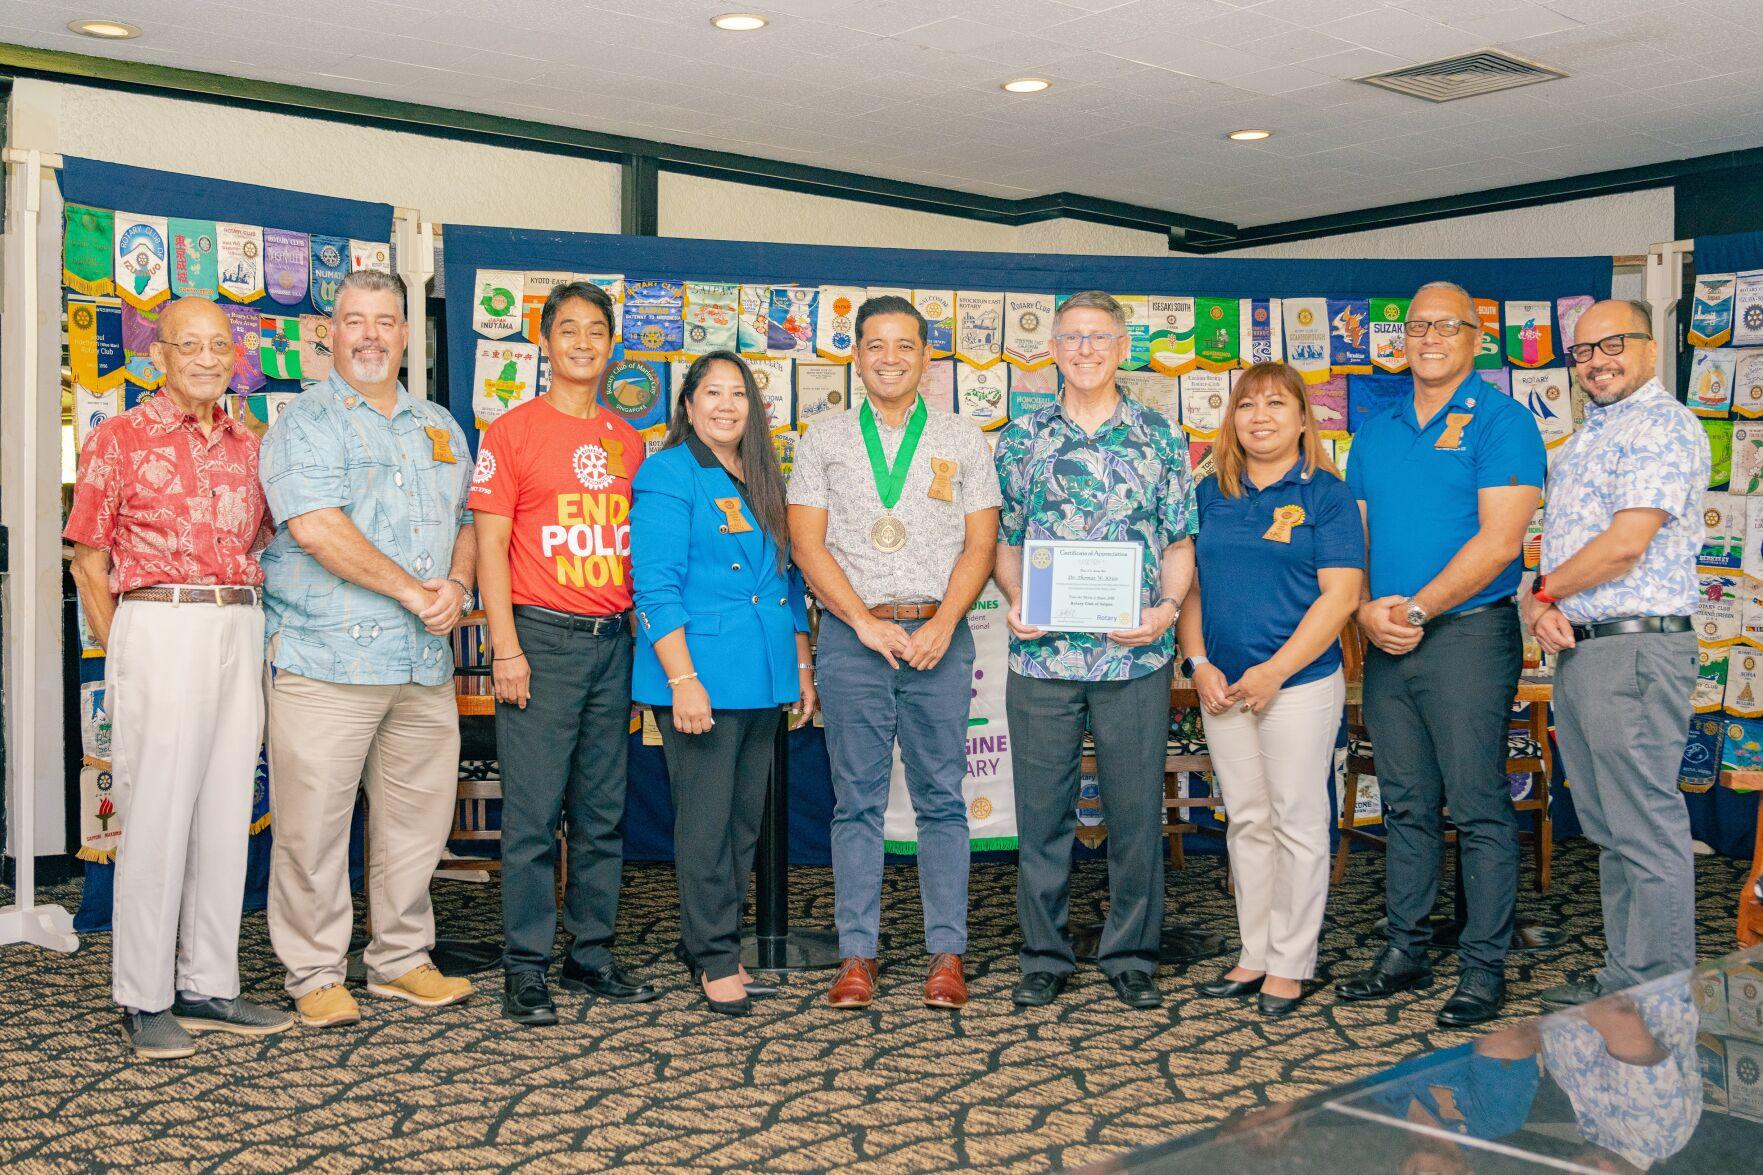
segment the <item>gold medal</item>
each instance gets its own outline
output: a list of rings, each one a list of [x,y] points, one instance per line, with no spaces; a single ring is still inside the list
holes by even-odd
[[[875,521],[870,529],[869,537],[873,547],[884,553],[892,553],[900,550],[906,545],[907,533],[905,525],[892,515],[885,515]]]

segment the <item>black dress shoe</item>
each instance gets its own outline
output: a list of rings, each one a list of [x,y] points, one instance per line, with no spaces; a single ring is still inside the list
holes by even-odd
[[[1504,981],[1501,975],[1481,969],[1469,969],[1462,973],[1457,988],[1438,1013],[1437,1022],[1441,1027],[1460,1028],[1474,1027],[1498,1017],[1504,995]]]
[[[753,977],[745,985],[745,989],[748,996],[755,999],[776,996],[780,990],[779,984],[774,980],[761,979]]]
[[[516,969],[505,973],[505,988],[502,1000],[503,1009],[506,1016],[518,1023],[531,1026],[554,1026],[558,1021],[556,1009],[548,990],[544,974],[535,969]]]
[[[745,995],[736,1000],[726,1001],[714,999],[705,991],[701,979],[697,986],[699,995],[712,1012],[722,1015],[744,1017],[751,1013],[751,999]]]
[[[1223,976],[1199,984],[1196,989],[1199,994],[1207,998],[1224,999],[1241,998],[1256,994],[1261,990],[1265,975],[1248,980],[1232,980]]]
[[[1160,1007],[1163,1002],[1152,973],[1140,970],[1129,970],[1110,977],[1116,995],[1122,1002],[1135,1009],[1147,1009]]]
[[[751,998],[764,998],[777,995],[780,989],[775,981],[753,979],[745,985],[747,995]],[[682,944],[676,946],[673,953],[676,959],[684,965],[694,982],[699,981],[704,969],[699,966]]]
[[[1553,1012],[1580,1005],[1599,999],[1602,993],[1596,978],[1590,976],[1566,982],[1538,993],[1537,998],[1544,1006]]]
[[[1310,993],[1310,989],[1301,985],[1299,995],[1289,997],[1272,995],[1264,990],[1258,994],[1258,1009],[1263,1017],[1277,1019],[1288,1015],[1296,1009]]]
[[[1015,986],[1012,992],[1013,1003],[1020,1007],[1044,1006],[1052,1003],[1064,990],[1068,978],[1067,974],[1042,971],[1032,971],[1023,975]]]
[[[623,972],[616,961],[601,969],[583,967],[572,959],[565,959],[559,985],[567,991],[595,995],[612,1003],[623,1004],[647,1002],[658,997],[660,992],[649,983],[635,980]]]
[[[1383,999],[1406,989],[1429,986],[1433,980],[1433,973],[1429,964],[1423,959],[1414,959],[1395,947],[1391,946],[1385,948],[1369,971],[1345,979],[1336,984],[1336,990],[1341,997],[1350,1000]]]

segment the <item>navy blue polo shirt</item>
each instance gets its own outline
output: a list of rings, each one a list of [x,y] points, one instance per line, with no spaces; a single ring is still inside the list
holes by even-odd
[[[1423,428],[1418,422],[1412,396],[1366,421],[1354,435],[1346,478],[1352,497],[1365,504],[1370,547],[1369,588],[1372,597],[1411,596],[1426,586],[1480,529],[1479,490],[1512,486],[1543,487],[1546,467],[1545,448],[1531,411],[1472,374]],[[1513,561],[1481,591],[1449,611],[1473,608],[1515,595],[1522,573],[1522,555],[1515,549]],[[1455,447],[1439,448],[1453,427],[1457,433]],[[1456,429],[1449,417],[1470,417]]]
[[[1231,499],[1220,491],[1215,474],[1201,482],[1196,491],[1199,526],[1196,555],[1206,656],[1233,683],[1247,670],[1272,658],[1296,630],[1306,612],[1321,594],[1317,571],[1326,568],[1364,568],[1365,543],[1356,502],[1338,476],[1320,469],[1305,475],[1301,456],[1284,476],[1259,491],[1244,475],[1242,495]],[[1341,665],[1339,642],[1332,642],[1320,656],[1286,680],[1285,686],[1301,685],[1327,677]],[[1266,537],[1276,531],[1276,519],[1300,519],[1289,526],[1289,543]]]

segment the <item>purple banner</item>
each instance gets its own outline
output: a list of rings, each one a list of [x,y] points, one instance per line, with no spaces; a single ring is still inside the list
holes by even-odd
[[[223,303],[219,308],[228,316],[235,348],[235,365],[229,387],[233,392],[247,393],[256,391],[265,386],[266,380],[261,368],[259,350],[261,339],[261,317],[257,310],[249,306]]]
[[[307,234],[265,227],[263,231],[265,288],[271,300],[286,305],[296,305],[305,301],[308,284],[309,240]]]

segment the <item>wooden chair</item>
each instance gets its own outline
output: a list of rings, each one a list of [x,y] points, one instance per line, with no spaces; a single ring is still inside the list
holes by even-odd
[[[1520,832],[1520,841],[1534,844],[1536,865],[1535,885],[1539,892],[1547,892],[1551,883],[1552,853],[1552,819],[1550,801],[1553,761],[1548,729],[1549,687],[1521,680],[1516,700],[1528,704],[1528,717],[1515,721],[1508,733],[1506,774],[1529,774],[1534,782],[1529,795],[1513,804],[1515,811],[1532,814],[1532,830]],[[1384,848],[1387,838],[1358,829],[1354,820],[1360,777],[1377,775],[1371,740],[1363,718],[1364,637],[1350,620],[1342,635],[1343,667],[1347,683],[1348,746],[1344,791],[1339,818],[1339,836],[1331,882],[1338,886],[1345,877],[1351,846],[1356,841]],[[1449,830],[1447,840],[1456,838],[1455,830]]]

